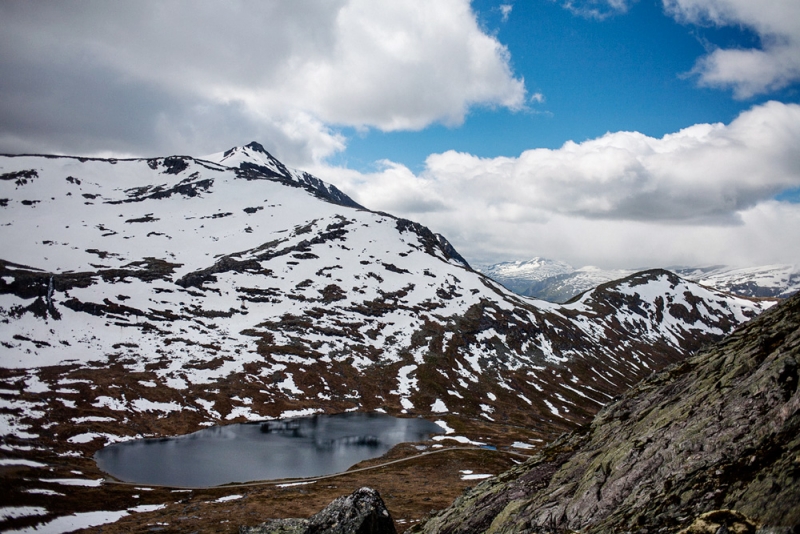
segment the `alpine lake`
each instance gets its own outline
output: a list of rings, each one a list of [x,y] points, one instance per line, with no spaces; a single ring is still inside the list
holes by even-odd
[[[381,456],[400,443],[424,441],[432,435],[445,432],[437,423],[419,418],[397,418],[381,413],[353,413],[322,415],[211,427],[184,436],[133,440],[110,445],[95,453],[95,460],[99,468],[119,480],[132,483],[195,488],[264,480],[297,479],[322,476],[342,472],[359,462]]]

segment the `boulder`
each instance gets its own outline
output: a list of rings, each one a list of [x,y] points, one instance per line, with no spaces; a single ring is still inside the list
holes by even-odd
[[[336,499],[320,512],[308,519],[285,519],[271,520],[254,527],[240,527],[239,534],[396,534],[393,520],[380,495],[376,490],[364,486],[349,495],[340,497]]]

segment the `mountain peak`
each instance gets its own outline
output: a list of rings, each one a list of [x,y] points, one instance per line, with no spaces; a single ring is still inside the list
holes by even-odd
[[[262,145],[254,140],[246,145],[233,147],[225,151],[209,155],[202,158],[203,159],[231,167],[240,167],[244,164],[249,164],[268,167],[271,172],[277,173],[282,175],[288,173],[288,169],[276,158],[265,149]]]
[[[252,141],[243,148],[248,148],[254,151],[269,155],[271,156],[267,150],[259,143],[255,141]]]
[[[219,164],[231,168],[238,169],[239,176],[248,179],[267,179],[279,181],[287,185],[304,188],[315,195],[328,201],[345,206],[362,209],[363,207],[337,188],[308,173],[290,168],[273,156],[259,142],[253,141],[246,145],[234,147],[226,151],[205,156],[201,159]]]

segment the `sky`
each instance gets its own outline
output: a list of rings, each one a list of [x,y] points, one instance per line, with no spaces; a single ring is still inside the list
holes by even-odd
[[[418,221],[446,237],[473,264],[543,257],[605,268],[800,263],[800,3],[795,0],[421,0],[139,0],[135,2],[3,0],[0,11],[0,153],[52,153],[91,156],[146,157],[180,154],[203,156],[256,140],[288,165],[308,171],[341,188],[366,207]]]

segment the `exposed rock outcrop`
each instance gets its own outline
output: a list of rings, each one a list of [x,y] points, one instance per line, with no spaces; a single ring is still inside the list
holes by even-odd
[[[337,498],[323,510],[308,519],[284,519],[272,520],[255,527],[240,527],[239,534],[397,534],[391,516],[378,492],[371,488],[364,487],[357,490],[350,495]]]
[[[446,509],[412,531],[430,533],[548,533],[576,531],[583,533],[608,532],[729,532],[736,525],[745,532],[800,532],[800,394],[798,390],[798,363],[800,359],[800,296],[796,296],[740,329],[710,349],[648,378],[624,396],[601,411],[591,424],[556,441],[529,461],[467,492]]]

